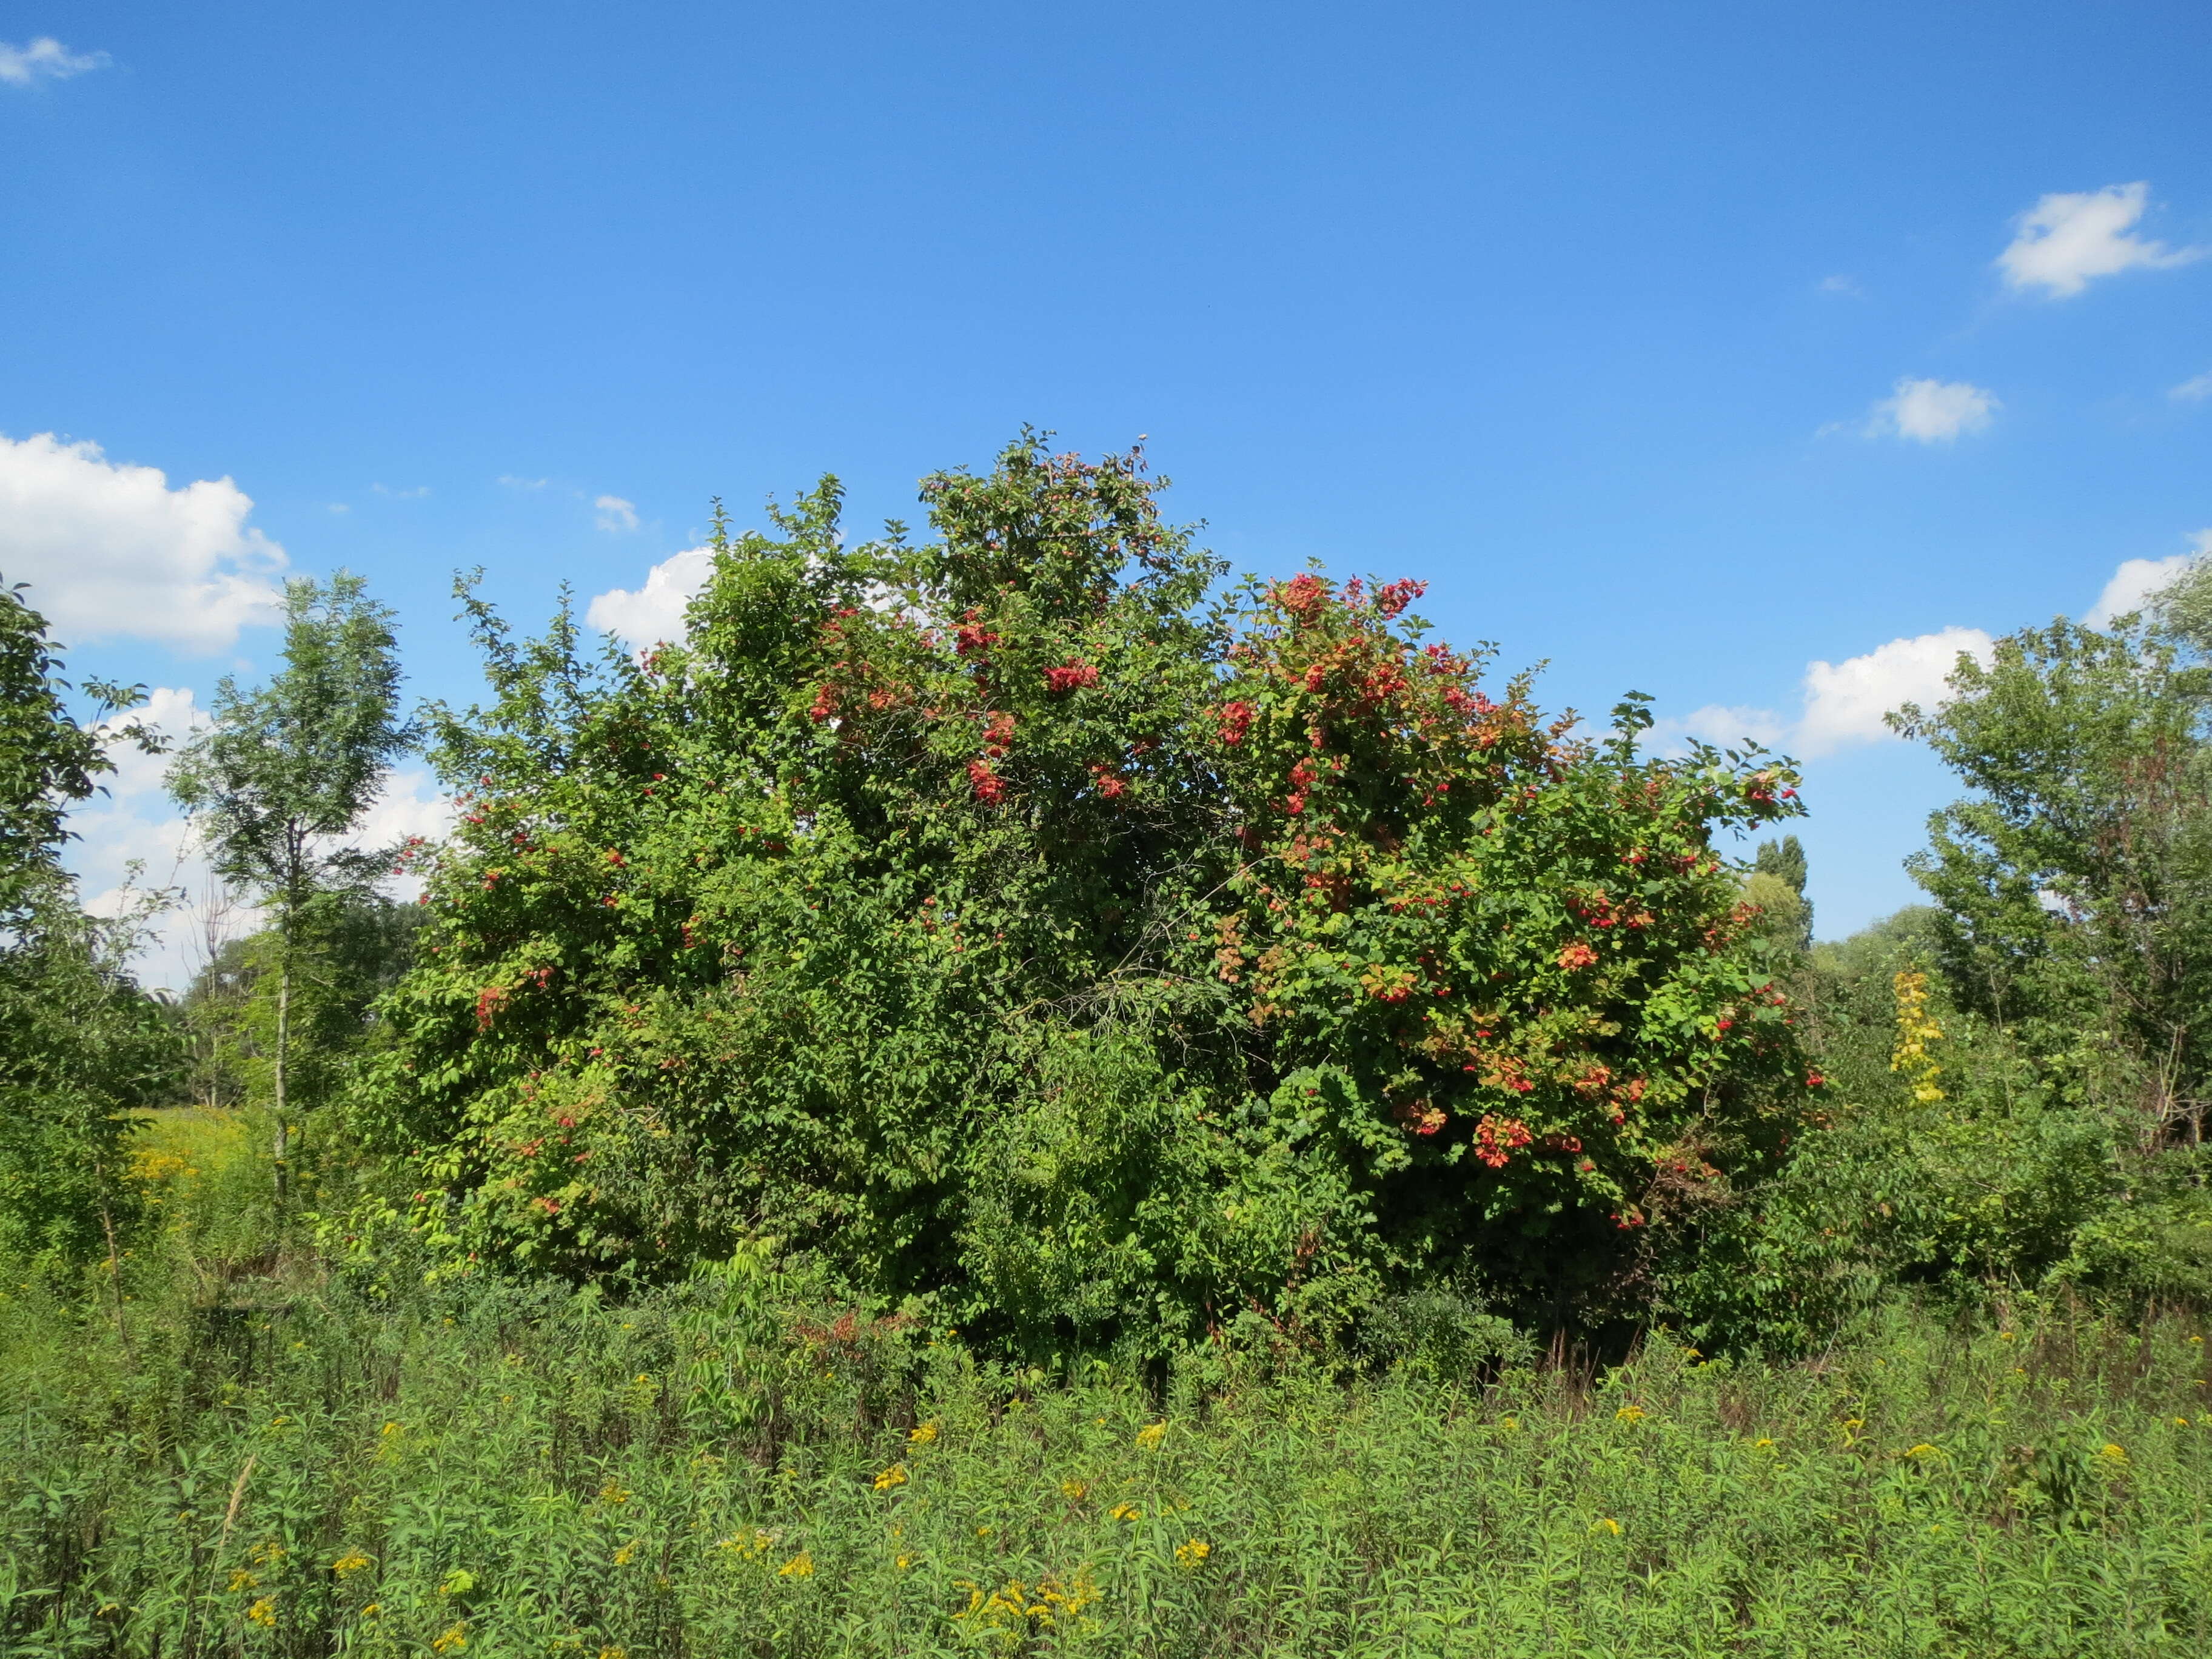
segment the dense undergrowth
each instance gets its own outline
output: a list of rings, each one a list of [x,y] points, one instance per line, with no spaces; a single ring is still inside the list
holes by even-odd
[[[223,1185],[252,1153],[229,1119],[210,1113],[161,1122],[149,1160],[169,1208],[165,1248],[127,1263],[122,1321],[21,1284],[0,1310],[0,1381],[12,1403],[0,1472],[0,1636],[9,1654],[592,1656],[1004,1653],[2183,1655],[2212,1644],[2212,1374],[2197,1330],[2172,1317],[2124,1327],[2057,1304],[1887,1313],[1810,1360],[1708,1359],[1660,1333],[1615,1366],[1534,1352],[1500,1327],[1460,1322],[1456,1346],[1421,1327],[1363,1370],[1291,1353],[1200,1356],[1164,1372],[1091,1364],[1062,1376],[982,1364],[948,1334],[836,1303],[802,1267],[753,1256],[636,1295],[481,1279],[429,1284],[402,1254],[357,1269],[235,1258],[237,1207]]]

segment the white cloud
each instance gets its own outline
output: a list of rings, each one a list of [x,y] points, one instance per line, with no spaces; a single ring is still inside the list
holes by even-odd
[[[2081,618],[2085,626],[2100,629],[2107,627],[2116,617],[2141,611],[2149,596],[2174,581],[2193,563],[2212,552],[2212,526],[2193,532],[2191,550],[2159,559],[2136,558],[2125,561],[2118,566],[2094,604]]]
[[[2175,386],[2169,390],[2168,397],[2178,401],[2201,401],[2212,397],[2212,370]]]
[[[0,40],[0,82],[26,86],[37,78],[64,79],[106,66],[111,61],[104,51],[74,55],[52,37],[39,37],[21,48]]]
[[[703,586],[712,568],[714,550],[702,545],[674,555],[653,567],[639,590],[616,589],[596,596],[586,609],[586,623],[638,647],[683,637],[685,609],[691,597]]]
[[[598,527],[603,531],[616,532],[635,531],[639,526],[639,520],[633,502],[611,495],[600,495],[595,501]]]
[[[1644,745],[1656,753],[1678,756],[1686,752],[1692,738],[1723,748],[1741,745],[1747,741],[1772,749],[1783,745],[1790,735],[1789,723],[1774,711],[1753,707],[1707,705],[1684,715],[1657,719],[1642,739]]]
[[[1818,291],[1822,294],[1856,298],[1864,297],[1864,290],[1856,279],[1846,274],[1835,274],[1826,277],[1818,285]]]
[[[395,488],[376,482],[371,485],[373,492],[389,498],[401,500],[414,500],[426,497],[432,492],[428,485],[409,488]]]
[[[1972,384],[1906,377],[1898,380],[1892,397],[1875,404],[1865,429],[1869,436],[1894,436],[1925,444],[1953,441],[1963,432],[1977,432],[1988,426],[1992,411],[2002,406],[1994,394]]]
[[[2090,191],[2048,193],[2017,221],[2017,234],[1996,261],[2014,289],[2039,288],[2053,299],[2081,294],[2091,280],[2136,267],[2160,268],[2181,264],[2203,256],[2202,248],[2172,249],[2130,234],[2147,207],[2148,183],[2142,181]]]
[[[515,475],[501,475],[496,481],[502,486],[519,489],[535,490],[545,489],[550,480],[544,477],[532,479]]]
[[[280,596],[274,579],[287,564],[283,548],[246,524],[253,503],[228,477],[169,488],[164,472],[153,467],[108,462],[94,442],[64,443],[50,433],[16,441],[0,434],[0,579],[30,582],[32,601],[70,643],[133,635],[206,652],[232,645],[240,627],[272,620]]]
[[[1804,711],[1795,732],[1795,747],[1806,755],[1820,755],[1852,744],[1879,741],[1891,735],[1882,717],[1909,701],[1928,707],[1945,700],[1947,678],[1962,651],[1986,662],[1994,642],[1984,630],[1954,626],[1935,633],[1893,640],[1869,653],[1835,664],[1819,659],[1808,665],[1804,678]]]

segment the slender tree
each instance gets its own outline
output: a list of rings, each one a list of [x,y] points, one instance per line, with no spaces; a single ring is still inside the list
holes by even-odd
[[[288,585],[283,667],[265,686],[247,691],[228,677],[216,689],[210,726],[183,750],[169,774],[171,793],[200,823],[214,868],[225,881],[270,911],[276,939],[276,1007],[271,1071],[276,1125],[272,1151],[278,1212],[288,1201],[291,1131],[289,1071],[295,994],[317,907],[366,893],[388,856],[355,844],[360,823],[414,734],[398,715],[399,666],[392,612],[368,597],[364,579],[341,571],[325,586],[303,577]]]

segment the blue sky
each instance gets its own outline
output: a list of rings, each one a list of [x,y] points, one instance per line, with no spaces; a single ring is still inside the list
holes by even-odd
[[[472,671],[447,596],[452,570],[482,564],[500,601],[535,619],[564,580],[583,598],[644,588],[650,568],[695,544],[715,494],[746,524],[763,499],[837,471],[860,526],[913,507],[920,473],[988,456],[1025,421],[1092,452],[1146,434],[1176,509],[1243,568],[1415,574],[1446,637],[1497,640],[1506,665],[1548,659],[1547,698],[1599,713],[1633,686],[1682,730],[1754,729],[1807,756],[1814,894],[1830,935],[1911,899],[1899,863],[1950,787],[1923,754],[1869,736],[1883,697],[1923,687],[1959,644],[2092,606],[2124,563],[2180,558],[2211,525],[2212,228],[2212,12],[2199,5],[896,6],[127,6],[1,4],[0,575],[30,579],[78,665],[165,687],[167,714],[271,656],[258,598],[283,570],[361,569],[402,612],[416,691],[466,696]],[[176,842],[146,768],[85,823],[88,886]]]

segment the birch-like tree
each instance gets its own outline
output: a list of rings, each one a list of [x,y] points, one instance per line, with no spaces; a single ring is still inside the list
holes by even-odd
[[[276,1017],[272,1063],[275,1187],[280,1214],[289,1200],[292,1100],[289,1077],[295,994],[302,975],[311,971],[316,908],[362,896],[389,862],[389,853],[357,844],[362,821],[414,735],[398,713],[399,665],[392,611],[368,596],[365,579],[340,571],[325,585],[301,577],[287,585],[283,666],[264,687],[246,690],[227,677],[215,692],[210,725],[184,747],[169,775],[171,793],[199,823],[214,869],[225,882],[267,911],[276,936]]]

